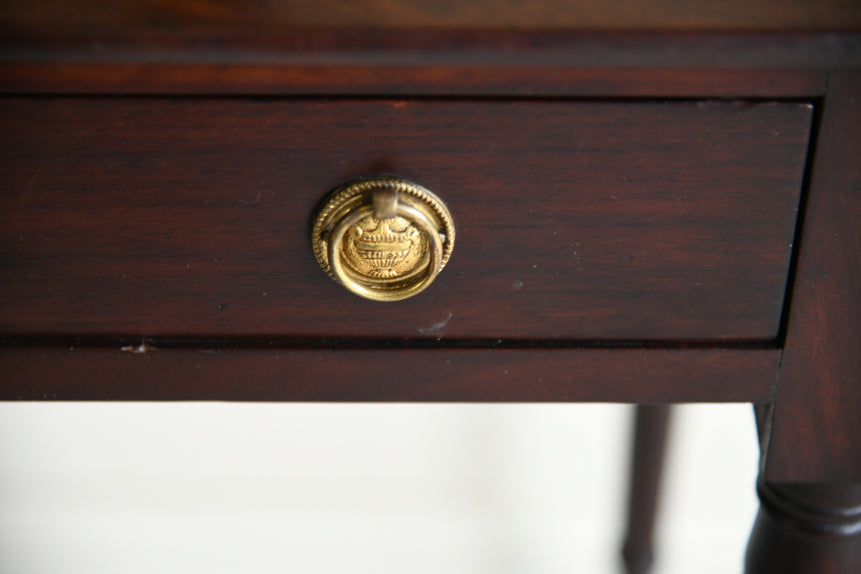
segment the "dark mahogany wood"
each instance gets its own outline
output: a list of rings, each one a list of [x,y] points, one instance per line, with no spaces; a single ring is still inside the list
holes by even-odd
[[[773,341],[778,335],[812,111],[808,104],[523,101],[122,99],[37,98],[6,100],[0,110],[4,131],[0,139],[0,213],[0,334],[11,336],[80,334],[140,336],[222,336],[645,340]],[[456,249],[448,266],[423,296],[390,305],[360,299],[334,283],[319,268],[310,252],[309,221],[318,201],[333,187],[354,177],[384,172],[396,174],[430,187],[447,202],[457,225]]]
[[[0,347],[0,369],[3,373],[0,395],[1,400],[220,400],[243,401],[344,401],[619,402],[765,402],[773,400],[779,351],[773,350],[669,349],[446,350],[420,349],[333,350],[329,349],[153,349],[130,343],[123,348],[68,348]]]
[[[649,70],[634,68],[580,68],[548,66],[538,70],[531,66],[495,66],[490,71],[484,66],[407,65],[375,66],[359,69],[346,65],[327,65],[311,64],[291,66],[225,65],[215,63],[185,64],[43,62],[27,63],[0,63],[0,93],[106,94],[183,95],[249,95],[488,96],[685,97],[692,98],[729,97],[809,97],[824,94],[826,75],[820,71],[806,70],[722,69],[703,71],[695,67]]]
[[[861,57],[861,40],[856,33],[861,20],[853,0],[828,0],[812,3],[797,0],[650,2],[647,9],[637,0],[594,2],[537,2],[481,0],[468,2],[292,1],[253,3],[224,0],[199,3],[129,0],[107,3],[97,0],[81,2],[15,0],[0,13],[0,92],[196,94],[541,95],[687,97],[806,97],[824,94],[827,67],[856,65]]]
[[[668,432],[671,416],[671,405],[640,405],[636,407],[635,415],[628,504],[627,528],[622,550],[622,555],[626,565],[628,574],[647,574],[651,569],[653,558],[653,535],[660,498],[659,494]]]
[[[765,462],[765,478],[772,482],[861,481],[861,144],[861,72],[856,69],[832,73],[824,111],[805,218],[780,376],[780,382]]]
[[[861,454],[861,145],[861,11],[856,0],[669,0],[397,2],[320,0],[316,2],[9,0],[0,12],[0,184],[0,399],[459,401],[752,401],[761,405],[764,460],[759,492],[763,504],[748,548],[747,573],[855,574],[859,563]],[[440,193],[451,206],[460,234],[449,268],[421,298],[388,307],[358,300],[324,277],[308,251],[308,221],[316,201],[342,180],[378,171],[408,176]],[[795,227],[812,104],[822,111],[803,229]],[[634,494],[629,556],[645,556],[654,498]],[[640,459],[644,486],[656,487],[659,465]],[[789,247],[797,236],[802,246],[793,275]]]
[[[85,33],[57,33],[14,31],[0,36],[0,92],[184,94],[355,95],[460,95],[699,97],[812,97],[825,93],[827,66],[857,65],[861,58],[861,36],[850,34],[745,34],[709,33],[695,35],[675,33],[588,34],[565,32],[422,30],[289,30],[270,33],[139,30],[123,35],[118,30]]]
[[[795,484],[773,485],[761,481],[757,488],[762,505],[757,517],[746,556],[746,574],[770,574],[776,572],[783,574],[854,574],[861,563],[861,484]]]
[[[861,263],[861,187],[861,73],[857,70],[833,72],[825,104],[803,229],[778,390],[771,418],[766,420],[764,463],[758,490],[762,505],[747,549],[747,574],[786,573],[848,574],[857,572],[861,559],[861,389]]]
[[[133,30],[139,28],[201,28],[209,30],[228,27],[255,30],[293,26],[392,28],[517,28],[603,30],[633,29],[646,30],[661,29],[700,31],[709,29],[726,30],[838,30],[861,25],[861,17],[853,0],[820,0],[815,3],[798,0],[653,0],[647,3],[631,0],[611,0],[580,2],[549,0],[526,2],[519,0],[465,0],[458,2],[443,2],[432,0],[402,0],[395,2],[376,0],[317,0],[313,2],[286,0],[251,3],[240,0],[211,0],[204,2],[165,2],[161,0],[85,0],[74,2],[55,0],[36,2],[25,0],[5,0],[0,24],[12,27],[37,25],[41,27]]]

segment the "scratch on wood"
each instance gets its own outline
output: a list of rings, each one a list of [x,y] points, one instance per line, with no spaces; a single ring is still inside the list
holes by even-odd
[[[239,202],[247,205],[254,205],[258,204],[260,200],[263,193],[267,193],[272,194],[271,190],[265,189],[267,190],[262,190],[258,192],[254,200],[250,201],[240,199]]]
[[[448,311],[447,316],[441,321],[430,326],[426,328],[417,328],[418,333],[423,334],[436,334],[442,331],[447,325],[453,317],[453,313],[450,311]]]
[[[145,354],[155,349],[153,347],[145,343],[141,343],[140,345],[136,346],[127,346],[121,347],[121,351],[126,352],[130,352],[134,354]]]

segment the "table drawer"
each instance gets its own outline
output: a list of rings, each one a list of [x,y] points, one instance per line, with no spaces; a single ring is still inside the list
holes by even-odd
[[[771,340],[779,330],[811,121],[812,107],[797,103],[474,100],[52,98],[6,99],[0,111],[5,133],[0,144],[2,191],[0,238],[0,336],[91,335],[245,337],[639,340]],[[398,303],[360,300],[329,279],[315,262],[308,236],[316,203],[332,188],[355,177],[380,173],[400,175],[430,188],[448,204],[457,230],[457,243],[447,267],[424,293]]]

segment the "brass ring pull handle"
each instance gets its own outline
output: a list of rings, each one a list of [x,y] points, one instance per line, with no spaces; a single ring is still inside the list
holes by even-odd
[[[448,210],[439,198],[428,190],[407,180],[389,176],[380,176],[355,180],[336,189],[327,196],[315,216],[312,231],[312,244],[317,261],[330,276],[355,294],[377,301],[394,301],[411,297],[428,287],[448,261],[454,245],[454,226]]]
[[[395,289],[380,289],[384,286],[378,280],[367,286],[352,268],[345,267],[344,259],[341,254],[343,250],[338,247],[343,244],[344,237],[351,227],[375,214],[372,206],[365,206],[353,212],[336,224],[328,244],[328,257],[333,272],[349,290],[360,296],[375,300],[394,300],[406,298],[418,293],[430,284],[439,272],[442,254],[442,242],[438,233],[426,233],[431,245],[428,250],[429,260],[424,271],[415,282],[405,284]],[[396,209],[395,216],[410,219],[424,229],[433,229],[433,223],[421,211],[401,203]],[[378,261],[388,257],[386,252],[378,252]],[[398,257],[392,257],[393,261]]]

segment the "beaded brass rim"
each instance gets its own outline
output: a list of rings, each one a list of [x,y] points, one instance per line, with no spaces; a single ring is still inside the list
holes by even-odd
[[[446,206],[437,196],[425,188],[405,179],[389,176],[377,176],[352,181],[333,190],[323,201],[314,218],[312,229],[312,245],[315,257],[323,270],[332,278],[357,295],[377,301],[394,301],[413,296],[428,287],[448,261],[454,246],[454,225]]]

